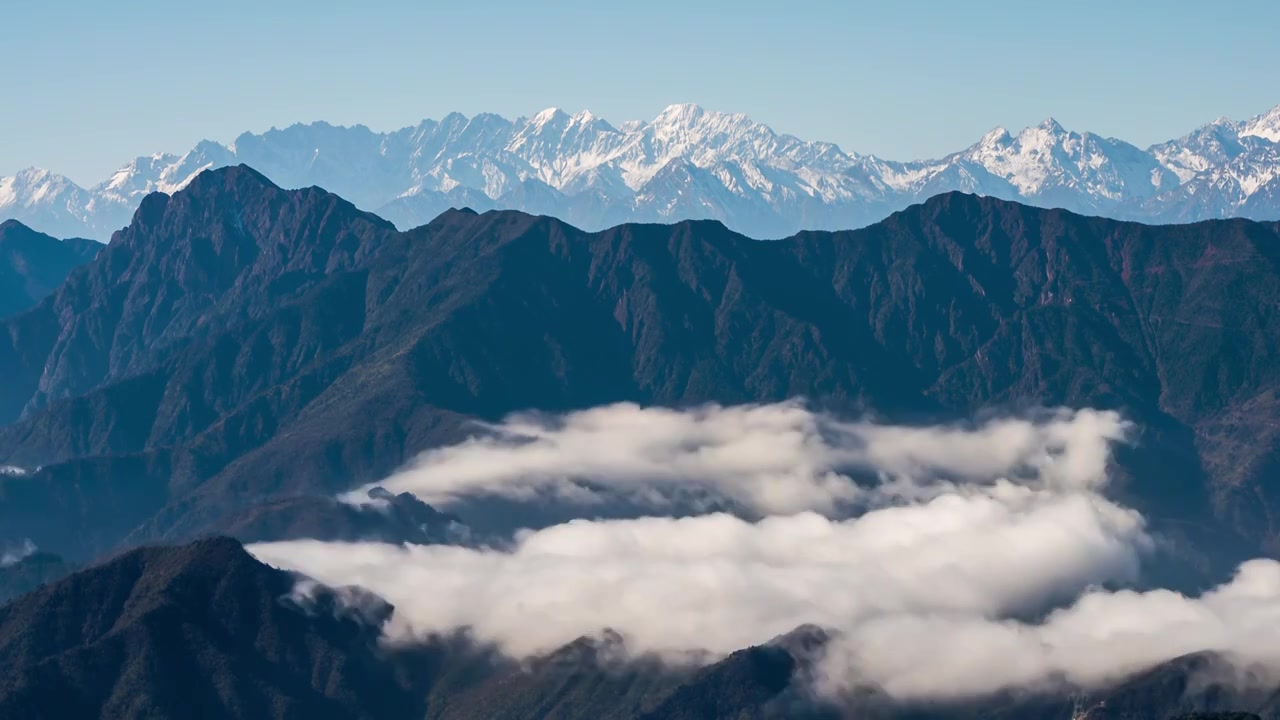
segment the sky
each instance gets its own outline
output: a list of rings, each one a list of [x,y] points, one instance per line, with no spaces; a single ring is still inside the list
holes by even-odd
[[[902,160],[939,156],[971,144],[993,126],[1024,127],[1052,115],[1066,127],[1119,137],[1142,146],[1174,137],[1221,115],[1244,119],[1280,103],[1280,73],[1275,72],[1280,4],[1272,0],[1226,0],[1211,5],[1191,0],[1078,0],[1073,3],[922,0],[773,0],[655,0],[621,3],[592,0],[413,2],[406,0],[220,0],[214,4],[147,0],[3,0],[0,4],[0,44],[8,61],[0,79],[0,176],[34,165],[62,172],[83,185],[95,184],[137,155],[185,151],[204,138],[228,143],[241,133],[318,120],[391,130],[454,111],[530,115],[546,107],[590,111],[613,122],[651,118],[671,103],[693,102],[715,110],[741,112],[802,139],[834,141],[846,150]]]

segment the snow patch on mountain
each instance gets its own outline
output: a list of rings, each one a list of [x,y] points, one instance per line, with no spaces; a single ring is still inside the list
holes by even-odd
[[[239,136],[230,146],[204,141],[183,155],[163,154],[139,157],[87,191],[53,173],[33,168],[0,180],[0,218],[13,217],[47,233],[105,238],[125,223],[146,193],[178,191],[203,170],[244,162],[285,187],[321,186],[404,227],[424,223],[453,204],[464,203],[477,209],[510,208],[555,215],[590,230],[628,221],[670,222],[688,218],[711,218],[755,237],[781,236],[800,230],[860,227],[937,193],[957,190],[1153,223],[1242,215],[1280,219],[1276,150],[1280,145],[1280,106],[1243,122],[1221,118],[1177,139],[1144,150],[1117,139],[1068,130],[1051,118],[1015,133],[998,126],[969,147],[937,160],[894,162],[779,133],[741,114],[717,112],[689,103],[668,106],[652,120],[612,124],[586,110],[572,114],[554,107],[514,121],[487,112],[470,117],[455,113],[389,133],[317,122]]]
[[[1239,134],[1243,137],[1259,137],[1272,142],[1280,142],[1280,105],[1266,112],[1249,120],[1242,124]]]

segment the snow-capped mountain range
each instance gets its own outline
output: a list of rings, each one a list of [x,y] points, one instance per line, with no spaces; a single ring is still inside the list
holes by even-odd
[[[319,185],[405,228],[425,223],[449,207],[510,208],[556,216],[591,230],[625,222],[668,222],[689,218],[712,218],[754,237],[777,237],[803,229],[851,228],[865,225],[937,193],[960,190],[1092,214],[1159,223],[1239,216],[1280,220],[1280,106],[1247,121],[1216,120],[1180,138],[1142,149],[1120,140],[1067,130],[1052,119],[1014,133],[997,127],[968,148],[937,160],[895,162],[781,134],[740,114],[726,114],[687,104],[670,106],[652,120],[613,125],[587,111],[571,115],[553,108],[515,121],[491,114],[448,116],[389,133],[317,123],[240,136],[230,147],[206,140],[183,155],[161,154],[136,159],[96,186],[85,189],[50,171],[32,168],[0,180],[0,219],[14,218],[48,234],[103,239],[127,223],[143,195],[178,190],[204,169],[239,163],[250,165],[284,187]]]

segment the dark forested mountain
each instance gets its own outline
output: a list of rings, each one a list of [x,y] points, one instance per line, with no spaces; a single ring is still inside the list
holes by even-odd
[[[73,269],[91,260],[103,246],[96,241],[81,239],[59,240],[35,231],[14,220],[0,222],[0,318],[16,314],[33,306],[59,286]]]
[[[16,718],[203,717],[301,718],[393,717],[387,708],[422,706],[398,687],[391,667],[381,662],[376,645],[377,627],[355,617],[317,611],[312,617],[280,601],[291,589],[292,578],[254,562],[235,542],[214,540],[183,548],[140,550],[48,586],[0,609],[0,658],[7,669],[0,681],[0,716]]]
[[[1244,696],[1212,684],[1188,688],[1190,673],[1211,659],[1197,656],[1174,661],[1099,693],[1075,698],[1026,695],[976,704],[963,702],[903,708],[869,693],[844,710],[811,694],[803,675],[810,658],[792,638],[742,650],[705,667],[665,664],[653,658],[625,656],[609,646],[622,641],[613,636],[581,640],[530,662],[515,663],[459,637],[439,638],[407,649],[380,645],[377,635],[392,609],[377,599],[351,590],[294,595],[295,578],[256,561],[231,539],[207,539],[187,546],[138,549],[47,586],[0,609],[0,717],[30,719],[147,717],[151,718],[519,720],[538,718],[562,720],[745,720],[854,717],[955,720],[984,717],[1029,720],[1165,718],[1178,711],[1250,709],[1267,718],[1280,717],[1274,697]],[[1197,718],[1231,718],[1227,715],[1200,714]]]
[[[72,571],[73,567],[69,565],[58,556],[52,554],[36,551],[19,558],[14,558],[8,562],[0,562],[0,606],[10,600],[33,590],[50,581],[59,579]]]
[[[529,408],[558,410],[624,400],[664,404],[782,400],[799,394],[849,412],[871,411],[895,419],[959,417],[979,408],[1038,404],[1119,407],[1143,427],[1142,441],[1120,457],[1129,479],[1120,491],[1156,522],[1175,518],[1183,532],[1228,530],[1216,544],[1277,548],[1280,491],[1263,481],[1280,459],[1280,225],[1237,220],[1155,228],[960,194],[942,195],[862,230],[754,242],[711,221],[622,226],[589,234],[553,219],[508,212],[451,211],[407,233],[318,188],[286,192],[242,165],[204,173],[173,197],[154,193],[97,258],[34,308],[0,325],[0,463],[31,470],[0,478],[0,532],[79,562],[130,544],[272,525],[262,501],[299,513],[297,498],[329,494],[383,477],[416,452],[467,433],[467,421]]]
[[[380,647],[376,638],[390,608],[376,599],[334,592],[290,600],[294,577],[256,562],[234,540],[210,539],[183,547],[139,549],[61,580],[0,609],[0,717],[11,718],[360,718],[465,720],[469,719],[695,717],[707,720],[756,717],[789,687],[794,661],[779,647],[745,649],[708,668],[667,668],[651,660],[608,664],[598,658],[596,641],[583,640],[528,665],[517,664],[460,639],[444,639],[404,651]],[[686,709],[683,715],[662,710],[670,702]]]

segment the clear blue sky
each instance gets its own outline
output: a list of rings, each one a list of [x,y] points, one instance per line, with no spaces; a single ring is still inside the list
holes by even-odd
[[[1098,0],[1003,2],[988,0],[774,0],[510,1],[246,0],[0,0],[0,44],[6,61],[0,77],[0,174],[39,164],[91,185],[136,155],[188,149],[202,137],[227,142],[241,132],[316,120],[392,129],[452,111],[527,115],[549,106],[590,110],[614,122],[651,116],[673,102],[695,102],[714,109],[743,112],[781,131],[895,159],[935,156],[968,145],[996,124],[1019,128],[1052,115],[1068,127],[1122,137],[1142,145],[1172,137],[1221,115],[1247,117],[1280,103],[1280,0]]]

